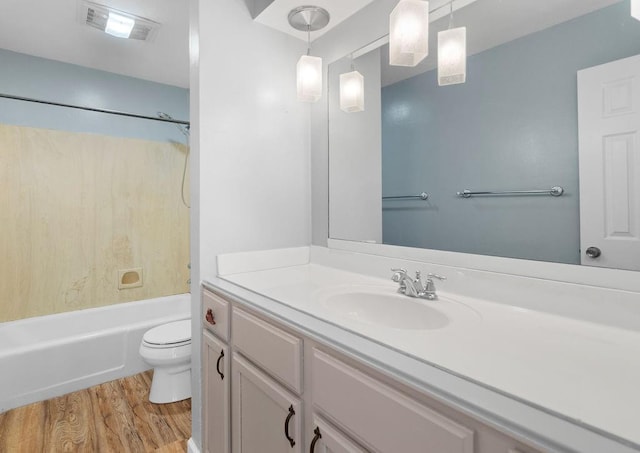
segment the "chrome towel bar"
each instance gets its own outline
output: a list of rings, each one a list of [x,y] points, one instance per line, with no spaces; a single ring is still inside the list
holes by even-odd
[[[382,197],[382,200],[403,200],[401,199],[409,200],[411,199],[428,200],[429,196],[430,195],[422,191],[422,193],[418,195],[396,196],[392,196]]]
[[[491,191],[471,191],[467,189],[461,192],[457,192],[457,196],[464,198],[469,198],[473,196],[482,195],[549,195],[553,196],[558,197],[564,194],[564,189],[559,186],[555,186],[550,189],[534,190],[504,191],[495,192]]]

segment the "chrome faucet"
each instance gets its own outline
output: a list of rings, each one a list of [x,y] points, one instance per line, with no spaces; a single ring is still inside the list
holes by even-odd
[[[399,268],[390,270],[395,273],[391,276],[393,281],[399,283],[398,292],[406,295],[410,297],[422,298],[430,300],[434,300],[437,299],[436,289],[433,279],[446,280],[446,277],[431,273],[427,274],[427,280],[423,281],[420,271],[416,271],[415,278],[413,279],[408,275],[406,269]]]

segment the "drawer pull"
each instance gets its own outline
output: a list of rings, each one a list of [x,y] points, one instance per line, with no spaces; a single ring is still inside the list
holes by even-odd
[[[222,381],[224,379],[224,375],[220,370],[220,363],[221,361],[224,357],[224,352],[225,351],[221,350],[220,355],[217,360],[216,367],[216,369]]]
[[[322,438],[322,436],[320,432],[319,427],[316,427],[314,431],[315,436],[314,437],[311,443],[310,449],[310,453],[314,453],[315,449],[315,444],[316,444],[318,440]]]
[[[292,405],[288,408],[289,412],[285,421],[285,435],[290,444],[291,448],[293,448],[295,444],[295,443],[294,439],[290,437],[289,432],[289,425],[291,418],[295,415],[295,411]]]
[[[207,310],[205,318],[207,322],[213,325],[217,324],[216,323],[215,318],[213,312],[213,310],[209,308]]]

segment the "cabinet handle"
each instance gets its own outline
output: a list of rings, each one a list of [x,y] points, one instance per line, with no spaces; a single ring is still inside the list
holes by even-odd
[[[221,350],[220,355],[217,360],[216,367],[216,369],[222,381],[224,379],[224,375],[220,370],[220,363],[221,361],[224,357],[224,352],[225,351]]]
[[[207,309],[205,318],[207,322],[213,325],[217,324],[216,323],[213,312],[213,310],[209,308],[210,309]]]
[[[291,448],[293,448],[295,444],[295,443],[294,439],[290,437],[289,432],[289,424],[290,420],[295,414],[294,408],[291,404],[288,410],[289,412],[285,421],[285,435],[290,444]]]
[[[310,449],[310,453],[314,453],[315,448],[315,444],[316,444],[318,440],[322,438],[322,436],[320,432],[319,427],[316,427],[314,431],[315,436],[314,437],[311,443]]]

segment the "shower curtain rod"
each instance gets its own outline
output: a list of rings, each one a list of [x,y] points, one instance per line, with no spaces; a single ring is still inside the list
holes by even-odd
[[[134,118],[151,120],[182,125],[191,126],[189,121],[143,115],[107,109],[102,109],[55,102],[42,100],[31,98],[0,93],[0,98],[10,99],[36,103],[55,106],[64,107],[82,110],[103,113]]]

